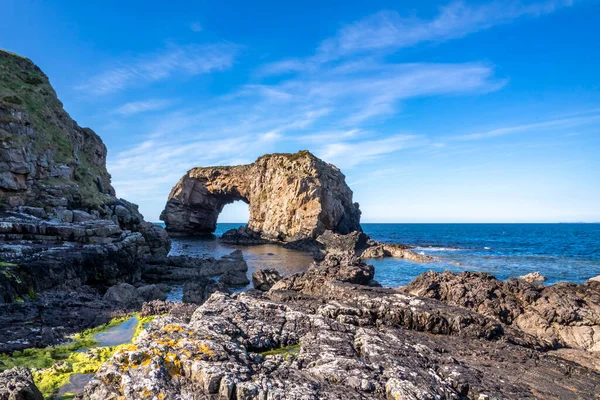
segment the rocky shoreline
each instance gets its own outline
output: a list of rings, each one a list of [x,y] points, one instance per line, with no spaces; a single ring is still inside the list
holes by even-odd
[[[136,205],[116,197],[106,166],[106,147],[92,129],[80,127],[64,110],[46,76],[30,60],[0,50],[0,350],[5,353],[64,344],[75,334],[138,311],[144,317],[157,316],[132,344],[120,347],[76,397],[86,399],[154,398],[159,399],[426,399],[597,398],[600,391],[600,282],[591,280],[581,285],[563,284],[543,286],[538,275],[502,282],[487,274],[424,273],[403,289],[382,288],[374,279],[375,269],[364,261],[370,258],[395,257],[417,262],[432,261],[407,246],[371,240],[360,228],[360,210],[340,170],[305,151],[292,154],[271,154],[245,166],[193,168],[174,186],[162,216],[171,235],[195,235],[212,233],[222,206],[237,199],[251,204],[248,226],[227,232],[220,240],[237,245],[275,244],[310,253],[316,261],[305,271],[284,277],[277,269],[259,269],[252,274],[253,289],[238,294],[234,291],[249,284],[248,266],[239,250],[220,258],[169,256],[171,241],[166,230],[144,220]],[[40,371],[0,364],[0,399],[42,399],[35,380]],[[173,287],[181,288],[182,302],[166,301]],[[101,362],[90,350],[84,356]],[[46,369],[67,368],[59,362]]]
[[[433,299],[376,287],[372,284],[373,268],[350,256],[329,255],[321,263],[313,265],[307,272],[281,279],[267,292],[252,291],[239,294],[214,294],[190,316],[172,315],[156,318],[131,348],[118,352],[109,363],[104,364],[80,397],[87,399],[126,398],[185,398],[208,399],[313,398],[336,399],[342,398],[421,399],[596,398],[600,388],[599,370],[561,357],[555,349],[569,344],[554,342],[544,335],[535,335],[488,315]],[[427,273],[414,283],[435,282],[436,278]],[[578,310],[587,313],[597,306],[591,304]],[[482,281],[494,279],[489,276],[479,276]],[[455,275],[455,279],[465,279],[464,275]]]

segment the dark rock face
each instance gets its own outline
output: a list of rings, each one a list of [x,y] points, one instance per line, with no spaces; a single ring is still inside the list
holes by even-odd
[[[183,282],[202,278],[234,273],[246,273],[248,266],[240,250],[236,250],[230,254],[222,257],[217,260],[213,258],[197,258],[184,256],[152,257],[146,258],[142,267],[142,276],[145,281],[150,282]]]
[[[83,330],[106,323],[112,318],[122,316],[124,312],[117,304],[107,303],[97,291],[87,286],[82,286],[75,290],[65,291],[46,291],[38,294],[35,300],[0,304],[0,352],[10,352],[32,347],[43,347],[56,344],[65,340],[65,337]]]
[[[32,375],[29,369],[16,367],[14,368],[0,373],[0,400],[43,400],[43,396],[34,384]]]
[[[253,164],[231,167],[217,167],[195,168],[189,171],[172,190],[161,219],[166,223],[168,233],[190,235],[209,234],[215,231],[218,216],[225,205],[240,200],[249,204],[250,214],[247,230],[256,234],[258,238],[270,241],[289,242],[306,238],[315,238],[326,230],[344,234],[360,230],[360,211],[357,203],[352,203],[352,192],[346,184],[344,175],[336,167],[317,158],[306,150],[295,154],[274,154],[262,156]],[[253,236],[245,232],[237,232],[238,236]],[[234,237],[234,231],[229,236]]]
[[[447,271],[442,273],[428,272],[421,275],[402,290],[421,297],[435,298],[449,304],[468,308],[497,319],[505,324],[513,326],[546,342],[552,347],[566,347],[596,351],[600,351],[600,282],[590,280],[580,285],[561,283],[550,286],[546,286],[521,279],[512,278],[503,282],[488,274],[468,272],[456,274]]]
[[[136,288],[132,285],[126,283],[122,283],[110,287],[105,294],[103,300],[108,303],[118,305],[120,308],[134,310],[139,309],[144,302],[155,300],[166,300],[166,294],[159,289],[157,285],[147,285]]]
[[[250,282],[247,277],[246,272],[242,271],[228,271],[220,276],[219,281],[221,283],[228,286],[239,287],[248,285]]]
[[[258,290],[263,291],[267,291],[271,289],[273,285],[282,279],[282,278],[278,271],[273,269],[261,269],[253,272],[252,277],[253,287]]]
[[[212,279],[205,278],[201,278],[193,281],[186,282],[183,287],[183,303],[203,304],[214,292],[231,293],[225,286],[225,285]]]
[[[221,242],[233,245],[240,245],[249,246],[265,244],[273,242],[270,240],[264,239],[259,233],[255,232],[244,226],[240,226],[239,228],[235,229],[231,229],[225,232],[219,239]]]
[[[283,279],[265,294],[254,292],[230,295],[215,292],[188,320],[171,316],[157,318],[131,349],[117,353],[110,362],[103,365],[97,375],[86,387],[83,397],[89,399],[156,397],[160,398],[313,399],[477,399],[548,398],[595,398],[600,389],[600,375],[592,370],[543,351],[544,343],[495,319],[465,308],[448,305],[434,299],[421,298],[387,289],[374,288],[349,282],[367,282],[371,276],[368,268],[357,259],[331,255],[307,272]]]

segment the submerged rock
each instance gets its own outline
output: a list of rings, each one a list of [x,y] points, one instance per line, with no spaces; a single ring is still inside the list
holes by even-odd
[[[327,229],[344,234],[361,230],[359,204],[352,201],[352,192],[345,182],[345,178],[338,168],[319,159],[306,150],[293,154],[276,154],[264,155],[251,164],[231,167],[208,167],[191,169],[173,188],[161,217],[169,233],[190,235],[209,234],[215,231],[218,216],[225,205],[240,200],[248,204],[250,213],[247,230],[256,234],[258,238],[271,241],[289,242],[307,238],[315,238]],[[237,232],[237,237],[243,232]]]

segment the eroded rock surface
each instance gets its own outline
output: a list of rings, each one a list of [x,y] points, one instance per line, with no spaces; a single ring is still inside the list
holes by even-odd
[[[252,275],[252,279],[253,287],[258,290],[263,291],[267,291],[271,289],[273,285],[282,279],[282,278],[278,271],[274,269],[261,269],[255,271]]]
[[[33,377],[29,369],[16,367],[14,368],[0,373],[0,400],[44,400],[42,395],[33,382]]]
[[[154,257],[145,258],[141,272],[144,280],[150,282],[181,282],[193,280],[199,278],[220,276],[226,273],[246,273],[248,266],[240,250],[236,250],[218,259],[210,257],[206,258],[200,258],[184,256]]]
[[[250,216],[247,228],[264,239],[276,241],[288,242],[305,238],[315,238],[327,229],[343,234],[360,230],[360,212],[358,204],[352,202],[352,192],[345,182],[345,177],[336,167],[317,158],[306,150],[293,154],[273,154],[262,156],[252,164],[239,166],[195,168],[182,177],[172,190],[161,218],[171,234],[209,234],[215,231],[218,216],[225,205],[240,200],[249,204]]]
[[[521,279],[513,278],[503,282],[488,274],[472,272],[457,274],[449,272],[438,273],[430,271],[421,275],[403,289],[405,292],[422,297],[438,299],[445,303],[472,309],[482,314],[495,318],[503,323],[517,328],[546,342],[553,347],[566,347],[596,351],[600,351],[600,282],[590,280],[580,285],[568,283],[559,283],[550,287]]]
[[[542,342],[495,319],[465,308],[448,305],[439,301],[357,284],[368,282],[371,277],[370,268],[357,259],[331,255],[307,272],[283,279],[264,295],[257,292],[228,295],[216,292],[194,312],[190,320],[171,316],[157,318],[131,347],[118,352],[98,373],[85,389],[83,397],[87,399],[128,398],[253,399],[430,399],[597,398],[600,388],[600,375],[590,369],[542,351]]]

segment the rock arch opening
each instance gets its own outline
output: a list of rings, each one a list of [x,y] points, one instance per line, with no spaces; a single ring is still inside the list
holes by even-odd
[[[226,204],[218,217],[217,224],[227,224],[239,226],[242,225],[246,225],[248,222],[250,217],[249,208],[249,204],[245,202],[240,200],[241,201],[235,201],[232,203]]]

